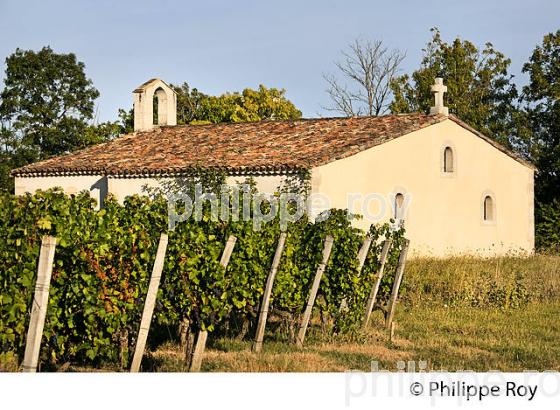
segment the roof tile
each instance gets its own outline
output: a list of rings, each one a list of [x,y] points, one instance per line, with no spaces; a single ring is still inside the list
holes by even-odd
[[[198,167],[219,168],[232,172],[286,172],[290,170],[307,169],[325,164],[357,153],[414,131],[442,121],[449,118],[441,115],[414,114],[390,115],[378,117],[328,118],[288,121],[267,121],[227,124],[193,125],[161,127],[150,131],[133,133],[69,154],[34,163],[12,171],[13,176],[36,175],[87,174],[119,175],[170,174],[187,172]]]

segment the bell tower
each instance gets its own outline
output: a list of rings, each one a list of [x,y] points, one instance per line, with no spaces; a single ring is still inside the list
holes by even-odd
[[[144,83],[133,91],[134,103],[134,131],[148,131],[157,126],[165,126],[163,125],[173,126],[177,124],[176,115],[176,109],[177,103],[176,92],[166,83],[160,79],[154,78]],[[155,96],[157,100],[157,124],[154,124],[153,100]]]

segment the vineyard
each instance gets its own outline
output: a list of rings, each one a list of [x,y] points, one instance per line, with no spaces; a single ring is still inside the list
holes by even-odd
[[[57,369],[61,364],[70,362],[96,367],[110,365],[128,368],[137,338],[143,309],[160,235],[166,232],[169,236],[149,339],[170,337],[207,331],[210,337],[252,338],[248,331],[255,328],[260,305],[280,234],[279,220],[263,224],[261,231],[255,231],[251,221],[212,221],[209,209],[205,209],[201,222],[190,219],[177,225],[174,231],[167,232],[167,205],[165,200],[136,196],[127,198],[122,205],[110,197],[99,211],[88,194],[66,196],[58,191],[40,192],[20,197],[5,194],[0,196],[0,345],[1,354],[12,353],[21,361],[28,328],[42,236],[49,235],[57,238],[47,313],[41,346],[40,362],[42,370]],[[385,266],[386,273],[379,289],[378,306],[382,308],[387,304],[400,252],[405,241],[403,229],[395,231],[387,225],[371,227],[368,235],[373,240],[361,271],[357,256],[367,234],[351,226],[353,216],[342,210],[331,210],[328,216],[312,224],[307,218],[288,224],[285,243],[272,290],[270,310],[283,318],[287,340],[293,340],[295,327],[301,319],[317,268],[321,263],[326,236],[333,236],[333,246],[319,288],[315,309],[323,320],[323,331],[335,337],[355,332],[360,328],[364,314],[364,307],[378,268],[383,238],[392,240]],[[219,263],[227,239],[232,235],[237,238],[227,269]]]

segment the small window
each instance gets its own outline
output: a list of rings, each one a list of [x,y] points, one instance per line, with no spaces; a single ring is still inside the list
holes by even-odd
[[[394,203],[395,216],[394,214],[395,219],[402,219],[402,209],[404,201],[404,195],[401,193],[397,193],[395,196],[395,205]]]
[[[444,156],[443,160],[444,160],[443,168],[445,173],[452,173],[454,172],[454,168],[453,149],[449,146],[444,149]]]
[[[494,201],[492,197],[488,195],[484,197],[483,210],[483,215],[484,221],[493,221],[495,220],[495,216]]]

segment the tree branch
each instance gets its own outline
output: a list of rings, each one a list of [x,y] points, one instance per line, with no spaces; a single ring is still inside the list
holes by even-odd
[[[406,54],[398,50],[389,51],[381,41],[362,41],[358,39],[348,46],[348,51],[341,51],[343,59],[335,64],[342,78],[346,78],[349,84],[341,83],[337,77],[331,74],[322,76],[328,84],[327,92],[334,105],[324,109],[335,111],[347,116],[359,115],[363,113],[377,116],[386,112],[389,105],[391,94],[390,84],[399,72],[399,67]]]

